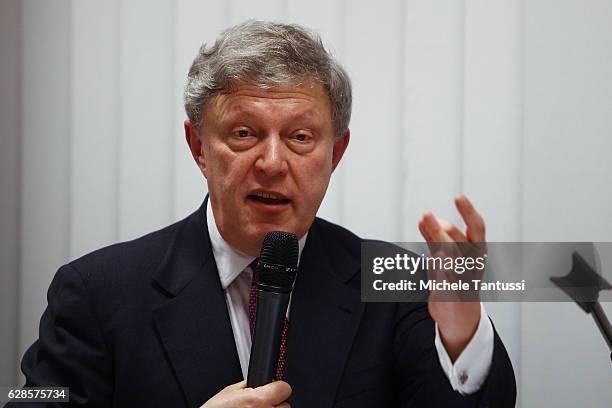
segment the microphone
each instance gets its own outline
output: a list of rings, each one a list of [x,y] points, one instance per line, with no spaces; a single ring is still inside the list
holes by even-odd
[[[612,285],[597,272],[576,250],[572,255],[573,264],[571,270],[566,276],[560,277],[550,277],[551,280],[584,310],[587,314],[591,314],[600,332],[612,353],[612,351],[612,326],[598,300],[600,290],[612,290]]]
[[[291,293],[296,278],[299,249],[297,236],[291,233],[279,231],[273,231],[266,235],[262,247],[256,273],[258,278],[257,289],[257,309],[247,379],[247,387],[257,387],[273,381],[277,366],[283,326]]]

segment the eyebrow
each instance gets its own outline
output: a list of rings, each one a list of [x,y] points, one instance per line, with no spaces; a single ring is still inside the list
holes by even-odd
[[[225,113],[221,118],[227,118],[234,119],[237,117],[244,116],[252,118],[258,118],[259,116],[257,113],[243,106],[237,105]],[[303,119],[315,118],[317,113],[314,109],[307,109],[307,110],[296,113],[290,116],[290,119],[294,121],[298,120]]]

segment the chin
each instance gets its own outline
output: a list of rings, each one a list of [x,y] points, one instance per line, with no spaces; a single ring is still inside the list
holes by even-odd
[[[257,227],[254,233],[260,243],[263,243],[263,239],[264,239],[267,233],[274,231],[280,231],[292,233],[300,237],[308,230],[302,232],[302,229],[295,226],[288,225],[284,224],[266,224]]]
[[[259,227],[257,229],[255,234],[263,240],[263,239],[267,233],[274,231],[281,231],[295,233],[294,229],[284,225],[267,224]]]

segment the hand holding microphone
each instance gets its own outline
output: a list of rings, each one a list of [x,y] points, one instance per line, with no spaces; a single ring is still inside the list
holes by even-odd
[[[242,408],[246,407],[261,408],[270,408],[274,407],[281,408],[290,408],[290,406],[286,401],[289,397],[291,393],[291,387],[285,382],[281,381],[277,381],[255,388],[247,388],[244,380],[238,383],[230,385],[225,388],[204,404],[201,408]]]

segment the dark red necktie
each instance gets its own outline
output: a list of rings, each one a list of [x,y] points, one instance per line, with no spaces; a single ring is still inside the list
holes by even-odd
[[[253,272],[252,284],[250,289],[249,298],[249,321],[251,336],[253,336],[254,327],[255,323],[257,306],[257,277],[255,272],[259,258],[256,258],[250,265]],[[288,321],[285,316],[281,337],[281,343],[279,352],[279,356],[277,364],[277,368],[275,376],[275,380],[281,380],[284,374],[284,370],[286,353],[286,344],[288,328]]]

